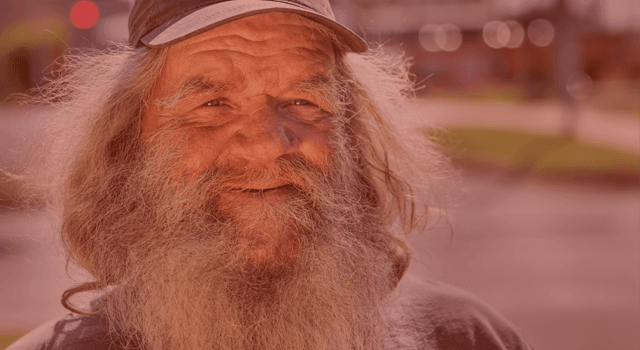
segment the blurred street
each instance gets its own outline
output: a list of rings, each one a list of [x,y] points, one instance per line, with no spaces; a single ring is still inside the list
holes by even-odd
[[[493,306],[519,327],[537,349],[562,350],[637,349],[640,343],[637,330],[640,325],[639,287],[640,277],[640,189],[633,187],[596,186],[576,183],[553,183],[531,178],[511,180],[496,173],[466,171],[462,199],[451,212],[453,217],[453,236],[442,221],[424,233],[411,236],[415,254],[410,273],[448,283],[473,293]],[[64,260],[55,237],[56,222],[44,212],[28,212],[0,210],[0,278],[2,282],[0,304],[0,331],[27,331],[47,320],[66,313],[58,301],[62,292],[77,282],[66,276]],[[422,102],[419,107],[430,121],[442,125],[475,124],[473,111],[483,110],[491,127],[523,127],[550,132],[554,131],[553,108],[536,105],[495,106],[489,103],[453,102]],[[578,129],[578,137],[587,138],[596,134],[601,138],[592,141],[632,150],[638,136],[638,119],[617,115],[620,128],[600,134],[586,127],[608,119],[606,113],[602,116],[590,111],[595,116]],[[3,157],[18,158],[26,149],[23,138],[36,123],[19,116],[20,109],[4,109],[0,116],[0,130],[13,138],[2,136]],[[19,164],[5,159],[4,164]]]
[[[498,310],[523,331],[536,349],[559,350],[600,350],[609,349],[632,350],[640,347],[640,310],[639,306],[640,258],[640,189],[621,189],[562,183],[551,183],[533,179],[511,182],[495,174],[466,172],[464,185],[469,194],[453,212],[453,236],[444,223],[424,234],[412,236],[416,257],[410,270],[421,276],[439,280],[472,292]]]

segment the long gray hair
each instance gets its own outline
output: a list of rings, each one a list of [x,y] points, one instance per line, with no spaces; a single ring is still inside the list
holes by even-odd
[[[113,169],[123,169],[121,176],[127,177],[125,170],[139,161],[141,145],[141,119],[149,105],[153,89],[163,67],[167,49],[132,48],[127,46],[115,46],[107,51],[65,56],[65,61],[54,80],[40,90],[35,102],[47,105],[50,109],[47,125],[48,136],[42,144],[40,163],[30,182],[33,188],[46,195],[48,206],[61,220],[61,237],[68,259],[91,273],[97,280],[69,290],[63,295],[63,304],[71,310],[66,300],[75,293],[119,283],[117,267],[105,277],[92,253],[92,234],[100,234],[86,227],[79,229],[83,224],[83,216],[90,215],[93,202],[81,194],[88,188],[113,185]],[[414,87],[405,58],[386,55],[380,47],[365,54],[344,53],[336,43],[337,59],[335,75],[341,87],[344,118],[343,130],[353,147],[353,155],[359,167],[356,172],[371,189],[367,194],[383,215],[382,221],[386,224],[393,239],[398,280],[409,265],[410,249],[402,235],[391,232],[391,225],[398,224],[406,234],[425,224],[430,208],[436,208],[442,203],[437,201],[440,183],[451,175],[449,164],[430,140],[421,135],[405,134],[400,127],[410,113]]]

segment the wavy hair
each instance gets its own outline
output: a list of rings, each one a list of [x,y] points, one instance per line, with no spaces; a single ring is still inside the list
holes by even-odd
[[[125,274],[123,265],[113,264],[115,270],[106,275],[98,265],[106,263],[92,255],[92,234],[101,234],[90,227],[83,227],[93,202],[80,195],[88,188],[113,185],[113,169],[119,169],[119,176],[126,179],[127,171],[141,159],[141,119],[149,105],[153,88],[160,74],[166,54],[166,49],[132,48],[128,46],[115,46],[106,51],[66,55],[56,78],[38,92],[35,102],[46,105],[49,118],[46,124],[48,137],[44,140],[37,173],[32,174],[31,185],[38,193],[45,193],[48,206],[61,219],[61,239],[67,255],[67,263],[73,262],[92,274],[97,280],[68,290],[63,294],[62,303],[68,309],[80,313],[68,303],[69,297],[78,292],[99,289],[121,282],[118,277]],[[391,232],[391,227],[397,223],[405,234],[426,224],[429,209],[440,206],[442,202],[436,201],[440,182],[451,175],[449,164],[430,140],[421,135],[404,132],[402,123],[413,111],[409,108],[414,97],[413,81],[406,58],[386,55],[381,46],[364,54],[345,53],[336,39],[335,46],[338,53],[335,75],[341,89],[340,99],[344,115],[342,128],[352,147],[351,151],[360,169],[355,170],[370,189],[368,196],[379,209],[396,246],[392,247],[398,280],[409,266],[410,248],[402,235]]]

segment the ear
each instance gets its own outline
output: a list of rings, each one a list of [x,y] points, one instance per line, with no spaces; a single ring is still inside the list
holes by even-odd
[[[392,245],[390,254],[392,259],[391,284],[392,289],[395,289],[407,270],[409,266],[412,253],[409,245],[405,239],[396,235],[392,235]]]

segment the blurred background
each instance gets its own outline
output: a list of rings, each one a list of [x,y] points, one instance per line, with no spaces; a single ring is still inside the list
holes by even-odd
[[[416,254],[410,272],[421,277],[441,280],[483,298],[520,328],[536,349],[640,349],[640,99],[640,0],[333,0],[336,17],[372,44],[383,43],[385,51],[409,56],[417,87],[415,120],[402,120],[442,145],[463,176],[462,195],[450,209],[453,230],[442,222],[432,223],[426,232],[411,236]],[[0,4],[0,167],[19,173],[29,149],[29,140],[37,139],[38,112],[16,104],[13,95],[38,86],[59,66],[64,51],[77,48],[105,48],[108,42],[127,40],[128,0],[3,0]],[[62,291],[85,277],[77,271],[64,272],[64,260],[55,240],[57,222],[42,210],[13,209],[21,186],[0,173],[0,350],[42,322],[65,313],[58,301]]]

